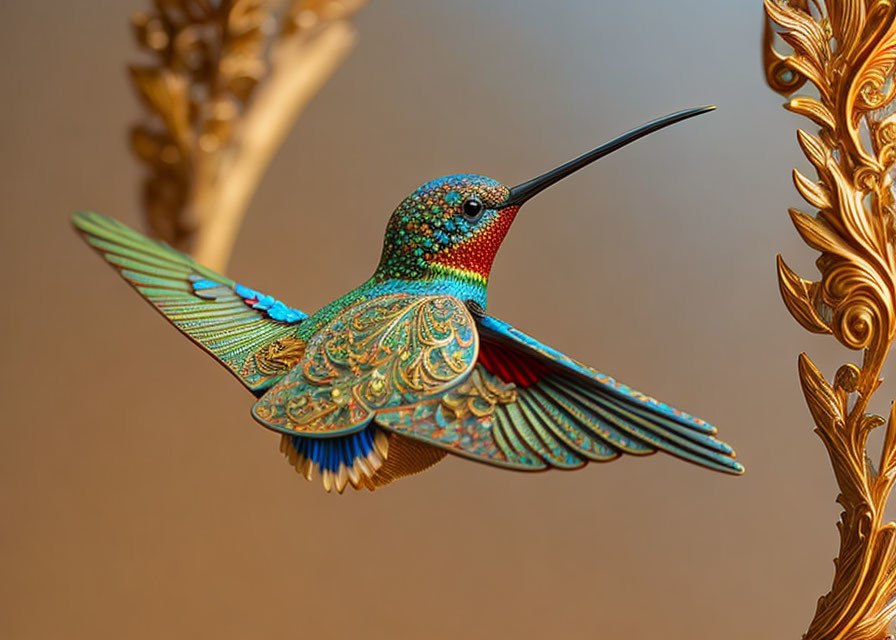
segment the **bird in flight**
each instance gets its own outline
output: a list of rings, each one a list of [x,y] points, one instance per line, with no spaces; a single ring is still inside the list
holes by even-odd
[[[360,286],[310,315],[202,266],[188,256],[95,212],[76,212],[71,219],[77,230],[140,294],[183,333],[219,361],[257,397],[251,413],[258,422],[281,435],[281,450],[293,466],[310,481],[317,472],[326,490],[372,489],[429,468],[450,454],[502,468],[524,471],[579,468],[592,461],[610,461],[624,454],[645,455],[661,451],[711,469],[733,474],[743,473],[731,447],[716,438],[714,426],[637,391],[573,359],[486,313],[488,279],[493,260],[521,206],[547,187],[618,148],[666,126],[711,110],[705,107],[678,112],[643,125],[547,173],[512,188],[481,175],[455,174],[423,184],[401,203],[388,221],[381,259],[373,275]]]

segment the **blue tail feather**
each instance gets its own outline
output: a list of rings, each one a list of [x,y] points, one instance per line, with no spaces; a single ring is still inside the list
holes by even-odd
[[[371,432],[375,427],[369,426],[365,429],[347,436],[328,438],[311,438],[299,436],[289,436],[291,445],[299,455],[314,462],[321,470],[338,471],[341,465],[350,469],[358,458],[366,458],[374,448],[373,436]]]

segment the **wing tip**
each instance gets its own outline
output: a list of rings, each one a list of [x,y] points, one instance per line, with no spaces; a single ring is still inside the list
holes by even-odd
[[[76,210],[69,215],[69,220],[73,227],[79,231],[85,232],[89,232],[91,224],[101,223],[112,219],[108,217],[91,210]]]
[[[657,451],[661,451],[676,458],[701,468],[726,474],[732,476],[741,476],[745,474],[745,466],[735,459],[735,454],[732,452],[730,456],[720,455],[717,452],[707,451],[702,455],[677,449],[672,449],[658,448]]]
[[[732,470],[731,473],[738,476],[745,474],[745,469],[744,465],[737,461],[732,458],[731,465]]]
[[[713,467],[727,474],[735,476],[742,476],[745,472],[745,466],[736,460],[734,451],[732,450],[730,457],[727,457],[722,460],[715,461],[718,466],[713,465]]]
[[[69,217],[69,221],[75,231],[80,234],[85,234],[89,233],[89,220],[92,212],[79,210],[71,213]]]

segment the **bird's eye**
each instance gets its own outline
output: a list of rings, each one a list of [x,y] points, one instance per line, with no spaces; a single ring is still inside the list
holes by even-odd
[[[462,213],[465,218],[470,221],[477,221],[484,211],[484,205],[478,198],[469,198],[462,204]]]

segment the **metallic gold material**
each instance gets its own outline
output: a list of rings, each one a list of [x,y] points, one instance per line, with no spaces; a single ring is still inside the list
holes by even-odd
[[[373,488],[384,486],[398,479],[419,473],[435,465],[447,456],[447,451],[418,442],[391,432],[388,436],[388,456],[383,464],[373,475],[371,479]]]
[[[301,361],[305,352],[306,345],[304,341],[294,337],[286,336],[269,344],[254,354],[254,363],[258,371],[271,376],[284,374]]]
[[[844,364],[829,383],[805,353],[799,356],[799,378],[818,433],[827,449],[840,490],[838,501],[844,508],[839,525],[841,544],[831,591],[820,599],[805,639],[881,639],[896,616],[896,523],[885,521],[885,509],[896,474],[896,415],[892,409],[888,421],[867,411],[896,331],[896,259],[892,173],[896,164],[896,121],[891,104],[896,93],[893,75],[896,58],[896,5],[890,0],[766,0],[765,67],[770,87],[787,96],[807,82],[817,90],[817,96],[792,97],[785,107],[812,120],[820,128],[817,136],[798,130],[798,142],[817,173],[817,181],[794,170],[794,184],[804,199],[818,211],[814,216],[791,208],[790,215],[802,239],[821,254],[816,263],[822,276],[817,282],[798,277],[778,256],[779,285],[786,307],[803,327],[814,333],[830,333],[847,348],[863,351],[862,365]],[[867,439],[872,429],[887,424],[883,447],[876,468],[868,454]],[[794,50],[786,56],[773,51],[775,34]]]
[[[319,330],[305,350],[303,363],[291,370],[256,403],[253,412],[267,427],[283,432],[327,437],[361,430],[371,421],[376,411],[383,408],[406,405],[411,398],[436,397],[449,390],[474,367],[478,345],[474,321],[461,301],[451,296],[416,296],[405,294],[393,294],[369,299],[347,309]]]
[[[493,415],[496,405],[513,403],[517,401],[516,385],[512,383],[506,384],[496,377],[490,375],[479,368],[475,368],[463,383],[442,397],[441,404],[455,419],[464,419],[471,415],[480,418]]]
[[[150,117],[131,129],[131,147],[149,169],[143,185],[143,204],[152,230],[160,237],[178,248],[189,248],[198,261],[221,272],[227,261],[244,211],[266,167],[300,111],[333,72],[355,42],[354,32],[347,20],[366,0],[293,0],[285,10],[275,11],[278,2],[262,0],[225,0],[213,4],[203,0],[156,0],[152,11],[133,15],[132,23],[138,44],[154,58],[150,64],[130,66],[132,82]]]

